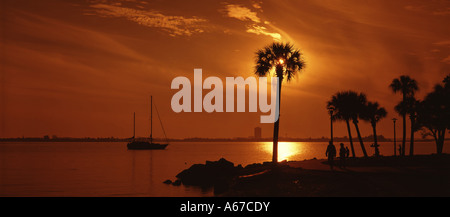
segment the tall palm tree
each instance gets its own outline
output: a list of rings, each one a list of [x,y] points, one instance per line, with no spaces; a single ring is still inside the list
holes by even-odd
[[[256,52],[256,59],[255,74],[259,76],[267,76],[273,68],[275,71],[275,76],[279,77],[278,94],[279,98],[276,100],[280,110],[281,94],[281,89],[284,78],[289,82],[299,72],[305,67],[305,63],[303,59],[300,50],[295,48],[292,44],[288,43],[284,43],[274,42],[274,43]],[[273,155],[272,162],[277,164],[278,160],[278,143],[279,125],[280,119],[279,116],[277,120],[274,124],[273,143]]]
[[[373,129],[374,142],[374,146],[377,151],[378,148],[377,135],[376,130],[376,126],[379,121],[387,116],[387,114],[386,110],[382,107],[380,107],[378,102],[368,102],[365,108],[365,111],[362,116],[362,119],[366,121],[370,122],[371,125]]]
[[[393,80],[389,87],[394,93],[396,93],[400,92],[402,95],[403,99],[402,101],[406,103],[400,103],[399,106],[406,106],[407,98],[412,97],[414,96],[415,92],[419,90],[418,86],[417,81],[405,75],[400,76],[400,77]],[[402,147],[402,151],[401,155],[403,156],[405,155],[406,137],[406,108],[402,108],[398,111],[404,111],[400,113],[402,115],[403,123],[403,132]]]
[[[362,111],[366,101],[366,98],[364,94],[359,94],[353,91],[347,91],[343,92],[339,92],[333,95],[331,100],[327,102],[327,108],[329,109],[333,107],[336,113],[334,117],[336,119],[345,121],[347,125],[348,134],[353,157],[355,157],[354,148],[351,133],[350,124],[350,120],[353,122],[357,131],[359,141],[360,141],[361,148],[365,157],[367,157],[367,155],[358,126],[358,117]]]
[[[407,102],[402,100],[394,107],[394,109],[403,119],[403,138],[401,146],[400,144],[401,150],[398,156],[404,156],[404,152],[406,145],[406,138],[405,140],[406,134],[406,115],[408,114],[407,107]]]
[[[398,113],[403,116],[404,115],[409,115],[410,122],[411,124],[411,128],[410,133],[411,131],[410,144],[410,153],[409,153],[412,157],[414,154],[414,133],[420,129],[419,125],[418,127],[416,122],[418,106],[420,102],[413,97],[415,96],[413,96],[406,98],[403,102],[403,100],[396,105],[394,109]]]

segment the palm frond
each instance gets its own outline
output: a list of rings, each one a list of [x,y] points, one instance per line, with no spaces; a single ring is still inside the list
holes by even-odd
[[[275,42],[256,52],[256,57],[255,74],[259,76],[265,76],[273,69],[280,65],[280,59],[285,60],[282,66],[276,75],[282,79],[286,78],[287,81],[291,81],[295,76],[299,72],[305,67],[305,62],[302,57],[300,50],[294,48],[294,46],[290,43],[285,43]]]

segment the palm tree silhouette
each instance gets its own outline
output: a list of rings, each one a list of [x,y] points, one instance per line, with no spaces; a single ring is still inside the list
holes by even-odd
[[[359,129],[358,124],[358,118],[361,114],[364,108],[366,101],[366,96],[362,93],[359,94],[353,91],[347,91],[343,92],[339,92],[332,96],[331,100],[327,102],[327,109],[334,108],[336,112],[334,116],[335,120],[342,120],[346,121],[350,144],[352,152],[352,156],[355,157],[355,155],[351,133],[350,124],[350,119],[353,122],[357,131],[359,141],[360,141],[361,148],[365,157],[367,157],[367,153],[365,149]]]
[[[275,74],[279,79],[278,93],[279,97],[277,101],[280,110],[281,95],[281,91],[282,83],[285,77],[288,82],[299,72],[305,67],[300,50],[294,48],[292,44],[288,43],[284,43],[274,42],[274,43],[256,52],[256,59],[255,74],[259,76],[267,76],[271,70],[275,68]],[[279,116],[277,120],[274,124],[273,143],[273,155],[272,162],[277,164],[278,160],[278,143],[279,125],[280,119]]]
[[[358,125],[359,121],[358,119],[363,112],[367,101],[366,95],[362,93],[358,94],[355,92],[351,92],[350,90],[349,95],[349,102],[350,102],[349,106],[351,106],[351,114],[353,123],[354,123],[357,134],[363,153],[364,157],[368,157],[362,138]]]
[[[355,157],[355,153],[353,143],[350,126],[349,122],[351,118],[350,113],[347,108],[346,104],[346,100],[345,93],[343,92],[339,92],[334,95],[333,95],[331,100],[327,102],[327,110],[329,111],[333,111],[333,116],[331,120],[332,121],[341,120],[346,122],[348,133],[349,140],[352,153],[352,157]]]
[[[414,93],[419,90],[418,86],[417,81],[405,75],[403,75],[398,78],[394,79],[390,85],[389,86],[391,90],[395,93],[399,92],[401,93],[403,98],[402,103],[396,105],[404,108],[400,108],[396,109],[402,117],[403,121],[403,132],[402,147],[402,151],[401,155],[403,156],[405,155],[406,137],[406,123],[407,105],[407,99],[414,96]]]
[[[394,108],[394,109],[403,119],[403,138],[401,148],[401,153],[399,153],[399,156],[404,156],[404,152],[406,141],[405,136],[406,138],[406,116],[408,113],[407,104],[406,100],[401,100]]]
[[[403,116],[404,115],[409,115],[411,125],[411,129],[410,150],[410,156],[414,155],[414,133],[420,129],[420,125],[419,127],[416,122],[418,109],[420,102],[419,100],[416,100],[414,96],[410,96],[412,97],[408,97],[397,104],[394,108],[397,113]]]
[[[417,126],[416,120],[417,116],[417,108],[420,102],[420,101],[415,99],[414,96],[410,96],[412,97],[408,97],[405,102],[406,112],[409,116],[411,125],[411,129],[410,146],[410,156],[413,156],[414,154],[414,133],[421,127]]]
[[[386,110],[382,107],[380,107],[378,102],[368,102],[366,106],[362,116],[360,117],[364,120],[370,122],[371,125],[373,129],[374,142],[374,146],[376,150],[376,153],[380,153],[378,151],[378,146],[376,128],[377,123],[383,118],[384,118],[388,115],[387,114]]]

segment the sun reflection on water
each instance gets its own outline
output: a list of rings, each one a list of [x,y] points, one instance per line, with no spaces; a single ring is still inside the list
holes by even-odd
[[[287,161],[292,160],[292,157],[300,154],[303,152],[302,148],[303,148],[302,144],[299,143],[301,142],[279,142],[278,145],[278,161],[282,161],[287,160]],[[264,142],[263,147],[264,147],[264,151],[271,154],[272,156],[273,147],[273,143],[271,142]]]

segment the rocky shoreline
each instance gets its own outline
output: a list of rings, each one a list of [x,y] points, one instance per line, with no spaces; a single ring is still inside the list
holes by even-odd
[[[422,155],[410,157],[348,158],[346,169],[337,167],[331,171],[325,160],[314,159],[294,162],[280,162],[276,165],[269,162],[248,165],[244,167],[237,165],[223,158],[217,161],[208,161],[204,164],[196,164],[178,174],[177,180],[172,183],[169,179],[166,184],[206,187],[213,187],[215,196],[280,196],[284,197],[299,196],[325,197],[344,196],[450,196],[450,155]]]

